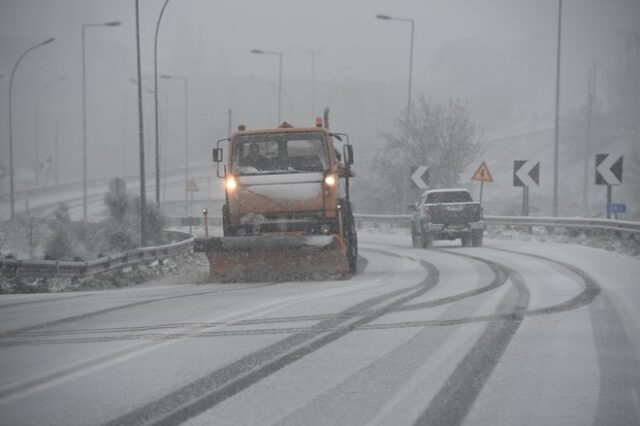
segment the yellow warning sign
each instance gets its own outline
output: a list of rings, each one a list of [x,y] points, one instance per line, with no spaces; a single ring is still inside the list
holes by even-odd
[[[483,161],[479,168],[476,171],[473,175],[471,179],[472,180],[484,182],[493,182],[493,179],[489,170],[485,162]]]
[[[199,190],[199,189],[194,179],[192,178],[187,185],[186,190],[186,192],[198,192]]]

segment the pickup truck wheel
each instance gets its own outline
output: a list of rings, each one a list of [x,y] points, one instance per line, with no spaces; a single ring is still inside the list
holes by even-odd
[[[412,247],[420,247],[422,246],[421,237],[417,235],[416,234],[416,230],[415,230],[412,225],[411,234]]]
[[[472,234],[471,241],[472,239],[472,244],[474,247],[478,247],[482,246],[483,242],[483,235],[482,230],[481,232],[477,232]]]
[[[433,241],[431,237],[428,233],[423,233],[421,237],[422,239],[422,247],[426,249],[432,248],[433,244]]]

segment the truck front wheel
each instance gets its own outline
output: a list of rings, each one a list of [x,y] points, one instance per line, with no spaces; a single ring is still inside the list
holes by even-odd
[[[348,222],[349,222],[345,228],[345,238],[347,246],[347,259],[350,273],[355,274],[357,269],[358,246],[357,239],[357,234],[355,226],[355,222],[352,217]]]

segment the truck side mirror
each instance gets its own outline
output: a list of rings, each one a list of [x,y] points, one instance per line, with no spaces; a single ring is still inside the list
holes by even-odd
[[[416,204],[409,204],[408,206],[407,204],[407,209],[408,213],[413,214],[417,209],[417,208]]]
[[[352,145],[344,145],[343,148],[343,155],[344,161],[346,165],[352,165],[354,161],[353,154],[353,149]]]
[[[214,148],[213,151],[213,161],[217,163],[222,162],[223,158],[223,152],[222,148]]]

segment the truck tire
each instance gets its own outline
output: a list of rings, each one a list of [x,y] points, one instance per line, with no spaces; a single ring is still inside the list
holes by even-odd
[[[345,238],[347,246],[347,259],[350,273],[355,274],[357,270],[358,247],[357,238],[357,234],[355,226],[355,222],[352,216],[348,216],[347,225],[345,228]]]
[[[483,244],[483,232],[481,231],[479,232],[475,232],[473,233],[471,239],[473,248],[474,247],[481,247]]]
[[[426,232],[423,231],[422,236],[421,234],[422,243],[422,247],[426,249],[428,249],[432,248],[433,244],[433,240],[430,234]]]
[[[223,236],[227,237],[228,236],[234,236],[230,226],[229,227],[230,220],[230,216],[229,209],[227,204],[225,204],[222,208],[223,230]]]
[[[416,231],[414,227],[412,225],[411,234],[412,246],[415,247],[421,247],[422,245],[422,240],[420,236],[416,235]]]

